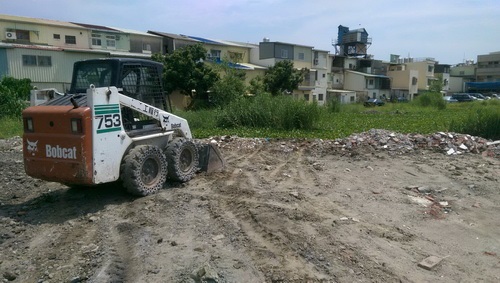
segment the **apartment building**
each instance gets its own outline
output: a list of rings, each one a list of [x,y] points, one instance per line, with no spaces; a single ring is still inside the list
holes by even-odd
[[[296,90],[291,91],[292,96],[298,99],[304,99],[311,102],[316,101],[319,105],[323,105],[326,101],[326,94],[328,78],[328,55],[329,51],[316,49],[312,46],[303,45],[283,42],[272,42],[265,37],[259,44],[258,48],[254,48],[251,53],[250,62],[268,67],[272,67],[278,62],[288,60],[293,62],[294,68],[299,69],[306,69],[308,70],[303,81]]]
[[[491,82],[500,81],[500,52],[490,52],[492,53],[477,56],[476,82]]]
[[[123,57],[150,58],[151,53],[161,49],[161,38],[154,35],[128,30],[123,30],[88,24],[64,22],[7,15],[0,15],[0,77],[9,76],[19,79],[28,78],[32,80],[32,85],[41,88],[55,88],[60,91],[66,91],[70,86],[73,63],[81,60],[108,57]]]
[[[427,57],[425,58],[401,58],[397,55],[391,56],[391,61],[387,76],[391,77],[392,81],[392,88],[391,97],[404,97],[411,100],[420,92],[429,90],[429,87],[436,78],[434,74],[436,62],[434,58]]]
[[[391,79],[385,75],[387,67],[383,62],[364,57],[350,57],[334,55],[330,55],[329,63],[328,90],[329,96],[336,97],[343,103],[349,103],[360,102],[370,98],[390,98],[391,92]]]

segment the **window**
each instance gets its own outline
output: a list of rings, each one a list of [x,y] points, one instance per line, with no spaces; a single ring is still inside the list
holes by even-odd
[[[36,56],[34,55],[22,55],[22,60],[23,66],[35,66],[37,65]]]
[[[114,40],[107,39],[106,42],[107,47],[114,48],[116,48],[116,41]]]
[[[323,101],[323,98],[324,94],[320,93],[318,95],[318,99],[319,101]]]
[[[16,36],[17,40],[30,41],[30,32],[27,30],[16,30]]]
[[[355,97],[354,96],[350,96],[350,102],[354,102],[355,101]]]
[[[51,57],[52,56],[37,56],[38,64],[38,66],[48,66],[48,67],[52,66]]]
[[[68,44],[76,44],[76,36],[72,36],[66,35],[65,38],[65,43]]]
[[[52,66],[51,57],[52,56],[44,56],[26,55],[22,55],[22,62],[23,66],[37,66],[48,67]]]
[[[209,54],[210,54],[208,59],[212,59],[217,60],[215,59],[220,59],[221,54],[221,50],[217,50],[211,49]]]
[[[432,65],[428,65],[428,72],[433,72],[434,67]]]
[[[298,59],[301,60],[305,60],[305,54],[303,52],[299,52],[301,53],[298,53]]]
[[[110,35],[106,36],[106,44],[108,48],[116,48],[116,37],[113,35],[108,36]]]
[[[305,100],[308,101],[309,101],[309,94],[305,94],[303,95]]]
[[[101,35],[100,34],[96,34],[94,33],[90,36],[92,37],[91,41],[92,39],[92,46],[101,46],[102,44],[101,37],[100,39]]]
[[[368,82],[369,85],[373,86],[374,82],[374,79],[369,79]]]
[[[59,40],[60,38],[60,34],[53,34],[53,39]]]
[[[288,50],[284,49],[281,49],[281,58],[288,58]]]
[[[326,74],[322,74],[322,77],[325,78],[326,76]]]
[[[102,44],[102,42],[100,38],[92,38],[92,46],[101,46]]]
[[[143,43],[143,45],[142,49],[144,53],[151,53],[151,45],[148,43]]]
[[[412,77],[412,85],[416,85],[417,83],[417,77]]]

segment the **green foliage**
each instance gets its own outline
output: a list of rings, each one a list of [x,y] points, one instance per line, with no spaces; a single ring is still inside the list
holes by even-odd
[[[479,136],[490,139],[496,140],[500,139],[500,112],[497,101],[486,105],[480,103],[473,108],[466,117],[466,119],[459,119],[453,120],[450,124],[450,130],[454,132],[470,134],[470,135]]]
[[[253,94],[251,95],[256,95],[260,94],[265,93],[265,88],[263,79],[261,76],[257,76],[257,77],[251,79],[247,88],[248,93]]]
[[[420,106],[425,107],[434,107],[440,110],[446,109],[447,104],[444,100],[440,92],[426,92],[416,97],[416,99],[412,102]]]
[[[27,106],[27,101],[29,100],[30,90],[32,89],[31,85],[31,81],[28,79],[17,79],[10,77],[4,77],[0,82],[0,118],[7,117],[12,117],[20,119],[22,110]]]
[[[231,67],[228,62],[222,62],[218,67],[224,75],[221,79],[216,82],[213,87],[209,96],[210,105],[217,107],[224,107],[233,101],[240,97],[244,95],[246,91],[245,80],[245,72],[241,70],[237,69]]]
[[[282,130],[303,129],[313,129],[314,124],[319,120],[320,115],[320,110],[317,104],[311,104],[301,100],[296,100],[289,96],[283,96],[273,97],[268,94],[261,94],[254,97],[246,97],[236,100],[231,103],[219,113],[216,119],[216,126],[223,128],[248,127],[249,128],[269,128]]]
[[[304,80],[305,71],[297,70],[293,67],[293,62],[288,60],[278,62],[266,71],[263,82],[264,82],[265,89],[273,95],[277,95],[282,94],[286,92],[291,92],[299,87],[297,86]]]
[[[23,127],[22,120],[18,117],[2,117],[4,118],[0,118],[0,139],[4,139],[13,137],[14,136],[21,136],[23,133]]]
[[[339,99],[335,97],[327,101],[326,106],[327,110],[333,113],[337,113],[341,111],[342,105]]]
[[[443,79],[442,74],[436,74],[436,79],[432,80],[430,85],[429,87],[429,91],[432,92],[440,93],[443,89]]]
[[[207,64],[202,61],[206,59],[206,51],[200,43],[195,45],[189,45],[179,49],[176,49],[173,53],[164,55],[158,54],[154,54],[152,57],[153,60],[163,63],[164,67],[163,80],[165,91],[169,93],[179,89],[183,94],[191,97],[193,104],[195,99],[208,99],[208,92],[219,78],[219,75]]]

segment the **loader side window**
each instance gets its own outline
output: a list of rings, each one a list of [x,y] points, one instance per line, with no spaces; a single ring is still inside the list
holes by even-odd
[[[124,94],[138,100],[164,110],[165,109],[164,104],[165,98],[163,95],[160,76],[161,76],[154,67],[135,65],[127,65],[123,67],[122,80],[122,86]]]
[[[123,66],[121,77],[121,85],[123,94],[130,97],[163,110],[165,109],[165,98],[162,91],[160,76],[156,68],[148,66],[129,64]],[[126,107],[122,107],[123,124],[127,130],[135,130],[151,128],[153,125],[159,128],[158,121],[150,117],[139,112]]]

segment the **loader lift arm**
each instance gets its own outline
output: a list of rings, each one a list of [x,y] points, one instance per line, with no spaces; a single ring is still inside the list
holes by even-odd
[[[192,136],[187,120],[168,112],[153,106],[132,98],[120,93],[119,98],[120,105],[127,107],[149,117],[158,121],[163,131],[169,132],[167,131],[177,132],[181,136],[192,140]]]

